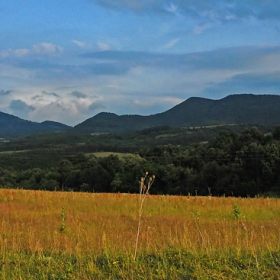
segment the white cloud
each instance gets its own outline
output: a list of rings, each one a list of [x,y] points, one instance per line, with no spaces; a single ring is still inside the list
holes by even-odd
[[[75,118],[77,114],[75,107],[71,104],[67,104],[60,102],[51,102],[47,104],[42,106],[43,105],[38,105],[34,111],[30,113],[30,117],[34,120],[41,122],[47,120],[55,121],[59,121],[64,123],[67,124],[71,123]],[[71,114],[68,114],[69,111],[71,111]]]
[[[0,63],[0,81],[3,89],[13,89],[12,93],[2,90],[0,105],[1,111],[9,107],[11,100],[20,100],[28,105],[22,107],[31,119],[35,121],[50,119],[72,125],[76,124],[104,110],[119,114],[152,114],[166,110],[191,96],[201,96],[213,98],[219,98],[232,93],[270,91],[274,93],[279,87],[279,76],[280,46],[264,47],[251,47],[220,49],[204,52],[173,54],[167,54],[143,52],[107,51],[109,52],[96,51],[82,58],[81,63],[70,61],[65,65],[56,57],[43,57],[33,61],[28,58],[12,60],[10,68]],[[14,110],[24,104],[18,102],[13,104]],[[175,39],[168,42],[169,47],[177,43]],[[273,77],[269,79],[271,72],[278,72]],[[253,73],[249,76],[241,76],[242,73]],[[261,69],[264,73],[256,74]]]
[[[93,98],[71,99],[70,100],[66,95],[63,99],[47,103],[43,102],[41,103],[39,102],[35,105],[33,105],[34,110],[28,113],[30,118],[39,122],[46,120],[58,121],[70,125],[75,125],[94,115],[98,113],[106,108],[106,106],[98,100],[94,100]]]
[[[73,40],[73,44],[74,43],[79,47],[86,50],[89,50],[93,48],[94,47],[90,44],[76,40]]]
[[[211,28],[212,25],[208,23],[206,24],[202,24],[195,27],[193,31],[193,34],[198,35],[202,34],[204,31],[210,28]]]
[[[59,55],[64,51],[63,47],[59,46],[49,43],[44,42],[42,43],[33,45],[31,48],[14,49],[8,48],[10,49],[3,50],[0,52],[0,56],[3,58],[10,58],[16,57],[18,58],[36,54],[37,55]]]
[[[165,102],[169,104],[171,105],[169,106],[174,106],[184,101],[185,99],[175,97],[171,96],[171,98],[169,95],[168,97],[164,97],[163,100],[163,102]]]
[[[22,57],[27,55],[31,52],[30,51],[29,49],[17,49],[15,50],[11,49],[7,49],[2,51],[1,51],[0,55],[2,58],[15,57]]]
[[[184,101],[187,98],[179,98],[168,95],[164,96],[161,95],[157,96],[152,96],[146,99],[138,99],[137,96],[141,95],[139,93],[134,95],[136,97],[125,102],[123,102],[123,105],[126,106],[126,113],[124,114],[130,114],[149,115],[163,112]]]
[[[42,86],[34,87],[27,86],[20,89],[10,90],[0,90],[0,111],[12,114],[22,118],[38,122],[49,120],[61,122],[70,125],[75,125],[96,114],[105,109],[106,107],[102,99],[98,97],[92,87],[85,88],[85,93],[82,91],[71,91],[63,89],[54,91],[53,88],[46,88],[46,90],[42,90]],[[82,85],[80,88],[83,89]]]
[[[110,48],[107,44],[102,42],[98,42],[97,44],[100,50],[105,51],[110,49]]]
[[[170,41],[165,45],[164,46],[164,47],[162,48],[167,49],[174,47],[179,41],[178,37],[177,39],[174,39]]]
[[[33,52],[34,52],[40,55],[46,55],[61,54],[63,51],[63,47],[54,45],[54,44],[43,42],[45,43],[36,44],[38,45],[33,45]]]
[[[178,6],[173,3],[169,3],[169,5],[165,8],[168,12],[173,13],[176,15],[178,12]]]

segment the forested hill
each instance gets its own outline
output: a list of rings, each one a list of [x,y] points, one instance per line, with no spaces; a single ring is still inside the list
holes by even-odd
[[[276,125],[280,124],[280,96],[276,95],[264,95],[243,94],[239,95],[231,95],[219,100],[214,100],[196,97],[192,97],[167,111],[157,114],[148,116],[132,115],[123,115],[119,116],[111,113],[101,113],[89,119],[74,127],[74,131],[87,133],[102,132],[116,132],[138,130],[151,127],[160,126],[183,127],[188,126],[201,126],[223,124],[238,124],[271,125]]]
[[[133,131],[159,126],[180,127],[205,126],[212,125],[231,124],[275,126],[280,124],[280,96],[276,95],[264,95],[242,94],[240,95],[231,95],[219,100],[214,100],[195,97],[190,98],[178,105],[162,113],[147,116],[135,115],[118,115],[111,113],[100,113],[93,117],[88,119],[72,128],[63,124],[51,121],[47,121],[40,123],[24,120],[14,116],[0,112],[0,138],[10,139],[31,134],[47,132],[70,130],[77,133],[103,133]]]
[[[2,138],[9,139],[36,133],[46,132],[63,131],[72,128],[66,125],[57,122],[49,121],[45,121],[41,123],[33,122],[25,120],[22,119],[12,115],[1,112],[0,113],[0,138]]]

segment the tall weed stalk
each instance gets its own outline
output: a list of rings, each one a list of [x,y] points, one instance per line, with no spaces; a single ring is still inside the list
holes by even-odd
[[[139,200],[138,221],[138,227],[137,231],[135,249],[134,256],[134,260],[136,260],[137,253],[138,249],[139,238],[140,232],[141,223],[141,219],[143,211],[143,208],[144,202],[154,181],[155,177],[154,175],[150,177],[148,176],[148,172],[146,172],[144,177],[142,177],[139,183],[140,187]]]

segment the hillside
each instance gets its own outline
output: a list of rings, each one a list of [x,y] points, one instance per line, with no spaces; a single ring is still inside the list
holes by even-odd
[[[115,132],[139,130],[151,127],[160,126],[182,127],[214,125],[221,124],[249,124],[271,126],[280,124],[280,96],[274,95],[264,95],[243,94],[239,95],[231,95],[219,100],[213,100],[204,98],[192,97],[170,109],[165,112],[149,116],[131,115],[123,115],[119,116],[111,113],[101,113],[89,119],[74,127],[74,131],[85,133],[98,133]]]
[[[24,120],[14,116],[0,112],[0,138],[9,139],[13,139],[19,137],[38,133],[64,131],[67,130],[77,133],[104,133],[134,131],[158,126],[181,127],[206,126],[211,125],[233,124],[271,126],[275,126],[280,124],[280,96],[276,95],[264,95],[242,94],[240,95],[231,95],[219,100],[213,100],[204,98],[192,97],[168,110],[161,113],[147,116],[135,115],[118,115],[111,113],[102,112],[93,117],[86,120],[73,128],[57,122],[49,121],[38,123]]]
[[[31,134],[47,132],[64,131],[69,129],[72,128],[68,126],[57,122],[49,121],[45,121],[41,123],[32,122],[30,121],[24,120],[15,116],[1,112],[0,113],[0,138],[9,139],[18,138],[16,137],[25,136]]]

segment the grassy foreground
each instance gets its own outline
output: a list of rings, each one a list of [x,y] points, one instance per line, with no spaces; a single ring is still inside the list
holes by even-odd
[[[280,200],[275,198],[230,198],[196,197],[148,196],[145,202],[141,223],[138,254],[135,262],[133,258],[138,221],[139,196],[127,194],[107,194],[67,193],[0,189],[0,279],[280,279]]]

